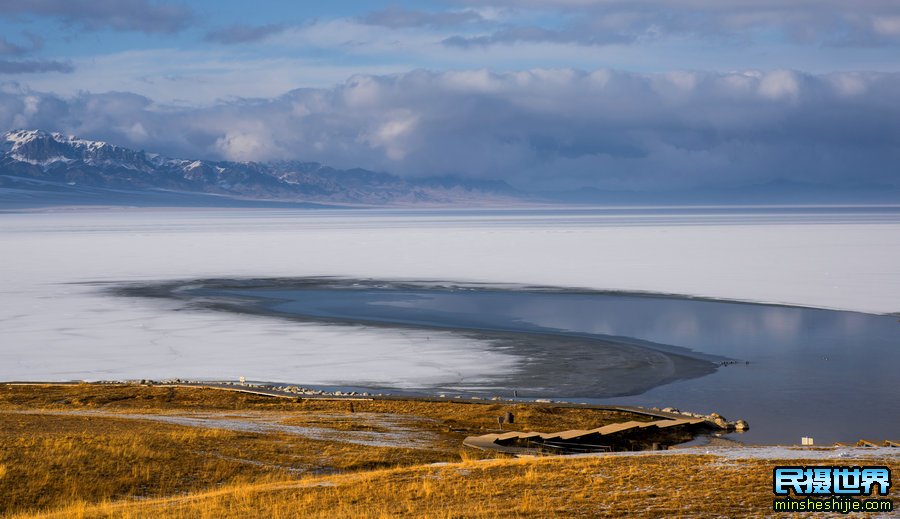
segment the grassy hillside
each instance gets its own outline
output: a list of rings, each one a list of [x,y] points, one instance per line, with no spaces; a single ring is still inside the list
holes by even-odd
[[[463,437],[496,429],[496,417],[507,411],[516,413],[516,430],[554,430],[576,427],[592,427],[637,417],[628,413],[538,405],[400,400],[287,400],[212,389],[98,385],[70,386],[0,386],[0,515],[15,517],[329,517],[617,517],[625,514],[638,517],[725,517],[770,515],[772,461],[723,459],[719,456],[661,453],[591,457],[487,458],[488,454],[459,447]],[[899,474],[896,457],[885,461]]]

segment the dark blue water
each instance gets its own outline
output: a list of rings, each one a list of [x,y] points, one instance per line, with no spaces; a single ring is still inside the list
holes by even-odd
[[[636,343],[665,352],[673,352],[713,362],[720,366],[713,374],[664,384],[630,397],[599,398],[590,394],[574,395],[583,401],[677,408],[698,412],[717,412],[729,419],[748,419],[752,429],[738,438],[751,443],[798,443],[801,436],[813,436],[818,443],[872,439],[900,439],[900,324],[897,317],[828,310],[644,295],[577,292],[547,289],[516,289],[361,282],[306,281],[296,285],[286,283],[195,289],[198,295],[238,296],[255,302],[274,314],[328,320],[473,331],[482,330],[570,335]],[[546,341],[556,357],[564,360],[568,353],[565,346]],[[559,369],[557,364],[547,363],[547,370]],[[733,361],[721,365],[722,357]]]

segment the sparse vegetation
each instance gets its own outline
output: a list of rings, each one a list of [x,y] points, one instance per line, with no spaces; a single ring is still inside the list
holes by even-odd
[[[431,419],[431,428],[438,431],[451,430],[466,434],[476,431],[497,429],[497,417],[509,411],[515,413],[516,427],[532,430],[551,430],[598,427],[605,424],[628,420],[651,421],[650,417],[625,412],[559,407],[551,404],[541,405],[510,404],[487,401],[456,401],[436,402],[412,400],[358,400],[301,398],[295,399],[276,398],[232,391],[203,388],[97,384],[30,386],[0,385],[0,410],[45,409],[49,410],[100,409],[107,411],[223,411],[227,410],[288,411],[297,413],[290,422],[298,425],[316,423],[320,426],[330,425],[338,429],[348,427],[347,421],[338,420],[323,420],[321,414],[381,413],[416,417],[423,427]]]
[[[348,401],[326,400],[293,401],[196,388],[79,385],[35,387],[0,385],[0,514],[21,519],[37,517],[210,517],[489,517],[622,517],[736,517],[770,515],[772,461],[726,461],[713,456],[651,454],[576,458],[488,459],[485,452],[460,449],[460,437],[492,426],[498,414],[512,408],[519,428],[560,429],[621,420],[624,413],[491,403],[428,402],[391,400],[353,401],[352,413]],[[272,423],[333,430],[335,439],[312,439],[280,430],[238,431],[134,419],[135,414],[242,416],[234,411],[270,417]],[[403,433],[426,438],[407,447],[351,444],[355,434]],[[888,463],[896,474],[900,465]]]

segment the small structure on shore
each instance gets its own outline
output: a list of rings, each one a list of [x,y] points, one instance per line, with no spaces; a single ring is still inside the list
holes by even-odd
[[[832,443],[834,447],[861,447],[874,448],[883,447],[900,448],[900,441],[889,440],[885,440],[881,442],[870,440],[862,439],[854,443],[839,442]]]
[[[483,450],[489,450],[514,454],[523,454],[536,452],[560,454],[592,452],[647,450],[658,450],[671,443],[677,434],[689,429],[709,427],[706,419],[694,417],[672,419],[664,419],[646,422],[632,421],[612,424],[589,430],[576,429],[550,433],[532,432],[511,432],[468,437],[463,441],[463,445]]]

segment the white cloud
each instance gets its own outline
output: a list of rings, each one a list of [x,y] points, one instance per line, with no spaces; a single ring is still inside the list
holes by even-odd
[[[137,122],[129,126],[126,125],[122,128],[122,132],[128,137],[131,142],[135,143],[139,143],[144,141],[150,136],[144,127],[140,122]]]
[[[856,73],[836,73],[828,76],[835,88],[841,95],[848,96],[856,96],[864,94],[867,89],[867,82],[865,77]]]
[[[23,115],[27,117],[34,116],[37,112],[40,101],[39,97],[33,95],[29,95],[24,98],[24,102]]]
[[[419,118],[414,113],[408,110],[398,110],[387,114],[387,121],[377,127],[373,134],[367,136],[363,139],[374,148],[383,148],[387,157],[392,161],[402,161],[408,153],[408,138],[415,128]]]
[[[885,16],[883,17],[877,17],[873,19],[872,24],[875,31],[881,35],[894,36],[900,36],[900,16]]]
[[[794,99],[800,94],[800,87],[797,76],[794,72],[786,70],[776,70],[764,75],[759,83],[759,91],[763,96],[773,99]]]
[[[279,148],[276,138],[269,129],[262,124],[249,124],[250,128],[230,130],[216,140],[215,147],[220,151],[223,158],[234,161],[264,161],[282,158],[284,152]]]

